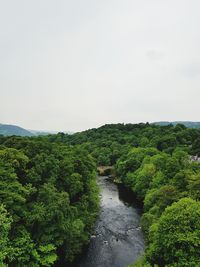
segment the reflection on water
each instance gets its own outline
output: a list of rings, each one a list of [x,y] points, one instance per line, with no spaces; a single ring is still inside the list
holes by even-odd
[[[139,224],[140,217],[139,210],[127,204],[129,199],[128,192],[124,190],[120,185],[119,188],[105,177],[99,177],[98,181],[101,191],[100,195],[101,197],[101,211],[95,227],[93,235],[91,237],[91,241],[89,246],[78,267],[124,267],[131,263],[134,263],[143,252],[144,250],[144,240]],[[124,199],[124,194],[126,197],[125,202],[121,199]]]
[[[143,205],[142,202],[141,202],[137,199],[135,194],[128,188],[127,188],[122,184],[117,184],[118,190],[119,198],[125,205],[134,207],[135,208],[136,208],[140,215],[142,213],[142,209]]]

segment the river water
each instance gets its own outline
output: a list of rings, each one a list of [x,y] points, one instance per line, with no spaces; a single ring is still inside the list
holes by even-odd
[[[125,201],[123,195],[115,184],[108,179],[108,177],[98,177],[98,183],[100,188],[101,204],[100,214],[95,226],[93,235],[91,237],[90,244],[79,264],[79,267],[124,267],[136,261],[142,254],[144,250],[144,241],[141,229],[139,225],[140,217],[140,213],[138,209],[133,207]],[[127,199],[126,194],[125,199]]]

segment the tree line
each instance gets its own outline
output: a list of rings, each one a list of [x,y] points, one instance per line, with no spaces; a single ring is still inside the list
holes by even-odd
[[[46,137],[39,137],[42,138],[48,138],[49,141],[65,144],[74,145],[82,145],[95,159],[98,166],[103,165],[114,165],[120,156],[127,153],[132,147],[153,147],[170,154],[178,147],[189,153],[191,155],[200,155],[200,129],[193,129],[187,128],[183,125],[179,124],[175,126],[171,125],[163,126],[154,125],[147,123],[140,123],[138,124],[108,124],[96,129],[96,128],[71,135],[62,133],[55,135],[50,135]]]

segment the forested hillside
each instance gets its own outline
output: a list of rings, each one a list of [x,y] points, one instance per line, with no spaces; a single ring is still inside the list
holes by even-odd
[[[55,262],[64,261],[72,261],[76,255],[80,253],[83,245],[87,244],[91,228],[95,220],[98,210],[98,191],[96,185],[96,166],[91,156],[83,149],[77,146],[71,147],[55,144],[49,142],[44,140],[41,141],[34,139],[18,137],[1,138],[0,153],[0,266],[52,266]]]
[[[50,131],[48,132],[44,131],[28,130],[23,128],[19,126],[6,124],[0,124],[0,135],[7,136],[36,136],[41,135],[56,134],[59,132],[57,131]],[[71,133],[70,131],[69,133]]]
[[[25,129],[21,127],[13,125],[4,124],[0,124],[0,135],[9,136],[15,135],[20,136],[33,136],[34,134],[32,132]]]
[[[181,124],[189,128],[200,128],[200,122],[184,121],[174,121],[170,122],[166,121],[162,121],[158,122],[154,122],[153,124],[162,126],[166,126],[171,124],[175,126],[178,124]]]
[[[0,257],[2,266],[51,266],[56,262],[73,260],[80,252],[83,245],[87,243],[90,231],[98,212],[98,195],[95,178],[96,165],[114,165],[119,180],[131,190],[143,205],[143,212],[141,225],[145,235],[147,247],[144,257],[136,266],[199,266],[200,250],[200,164],[197,159],[200,154],[200,130],[187,128],[180,124],[176,125],[160,126],[140,123],[142,124],[113,124],[71,135],[61,133],[54,135],[35,137],[0,137],[0,204],[1,228]],[[191,155],[196,155],[195,161],[191,159]]]
[[[178,147],[192,155],[200,155],[200,129],[191,129],[187,128],[183,125],[179,124],[175,126],[171,125],[163,126],[151,125],[148,123],[141,123],[139,124],[108,124],[96,129],[92,129],[71,135],[60,133],[56,135],[50,135],[46,138],[52,142],[55,142],[73,145],[80,144],[86,148],[96,160],[98,165],[112,165],[116,163],[117,159],[128,152],[133,147],[153,147],[170,154]]]

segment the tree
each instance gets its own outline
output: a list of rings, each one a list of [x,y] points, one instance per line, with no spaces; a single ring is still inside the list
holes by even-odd
[[[7,266],[4,261],[7,256],[9,253],[9,237],[8,237],[11,226],[12,219],[9,217],[7,212],[3,205],[0,205],[0,266],[3,266],[1,267]]]
[[[155,168],[154,164],[143,164],[145,165],[140,168],[142,169],[139,169],[136,175],[136,183],[134,187],[134,191],[137,192],[138,197],[143,200],[144,199],[147,192],[149,188],[150,184],[153,179],[154,176],[156,172],[156,168]]]
[[[147,258],[151,264],[157,264],[160,266],[181,266],[179,267],[187,266],[194,267],[199,266],[200,252],[200,203],[196,201],[189,198],[184,198],[173,204],[164,211],[157,223],[152,225],[150,231],[150,245],[147,251]]]

